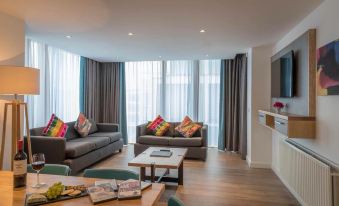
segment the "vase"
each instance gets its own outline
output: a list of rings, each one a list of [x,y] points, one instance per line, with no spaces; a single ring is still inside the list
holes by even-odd
[[[276,113],[280,114],[282,108],[278,107],[275,107],[275,109]]]

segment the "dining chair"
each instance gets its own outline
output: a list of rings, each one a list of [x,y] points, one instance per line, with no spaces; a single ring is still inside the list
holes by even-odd
[[[139,179],[139,175],[133,171],[120,169],[86,169],[83,176],[86,177],[94,178],[111,179],[123,180],[134,179],[138,180]]]
[[[71,170],[69,166],[57,164],[45,164],[44,168],[40,171],[40,174],[47,174],[56,175],[69,176],[71,174]],[[34,171],[31,165],[29,165],[31,164],[27,165],[27,172],[30,173],[36,173],[35,169]]]
[[[175,196],[171,196],[168,201],[168,206],[184,206],[184,204],[180,199]]]

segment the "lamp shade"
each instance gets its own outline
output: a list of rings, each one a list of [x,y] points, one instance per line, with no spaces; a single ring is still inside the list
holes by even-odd
[[[16,94],[20,95],[27,94],[39,94],[40,92],[40,73],[38,69],[31,68],[27,67],[11,66],[1,66],[0,64],[0,94]]]

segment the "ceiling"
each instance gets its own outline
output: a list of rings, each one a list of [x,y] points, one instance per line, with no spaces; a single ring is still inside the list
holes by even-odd
[[[309,13],[319,5],[322,0],[118,0],[0,0],[0,11],[25,20],[27,36],[33,39],[39,40],[54,46],[100,61],[125,61],[171,59],[199,59],[230,58],[240,52],[245,52],[248,48],[273,43],[278,40],[298,23]],[[206,33],[200,33],[201,29],[205,29]],[[133,32],[134,36],[128,36],[129,32]],[[73,38],[66,38],[67,34]]]

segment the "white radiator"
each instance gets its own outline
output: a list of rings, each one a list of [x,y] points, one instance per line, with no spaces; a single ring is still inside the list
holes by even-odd
[[[278,154],[275,165],[275,169],[281,179],[284,183],[299,201],[302,205],[309,206],[332,206],[332,184],[331,171],[329,166],[318,160],[306,153],[292,145],[280,139],[276,145],[278,150]]]

